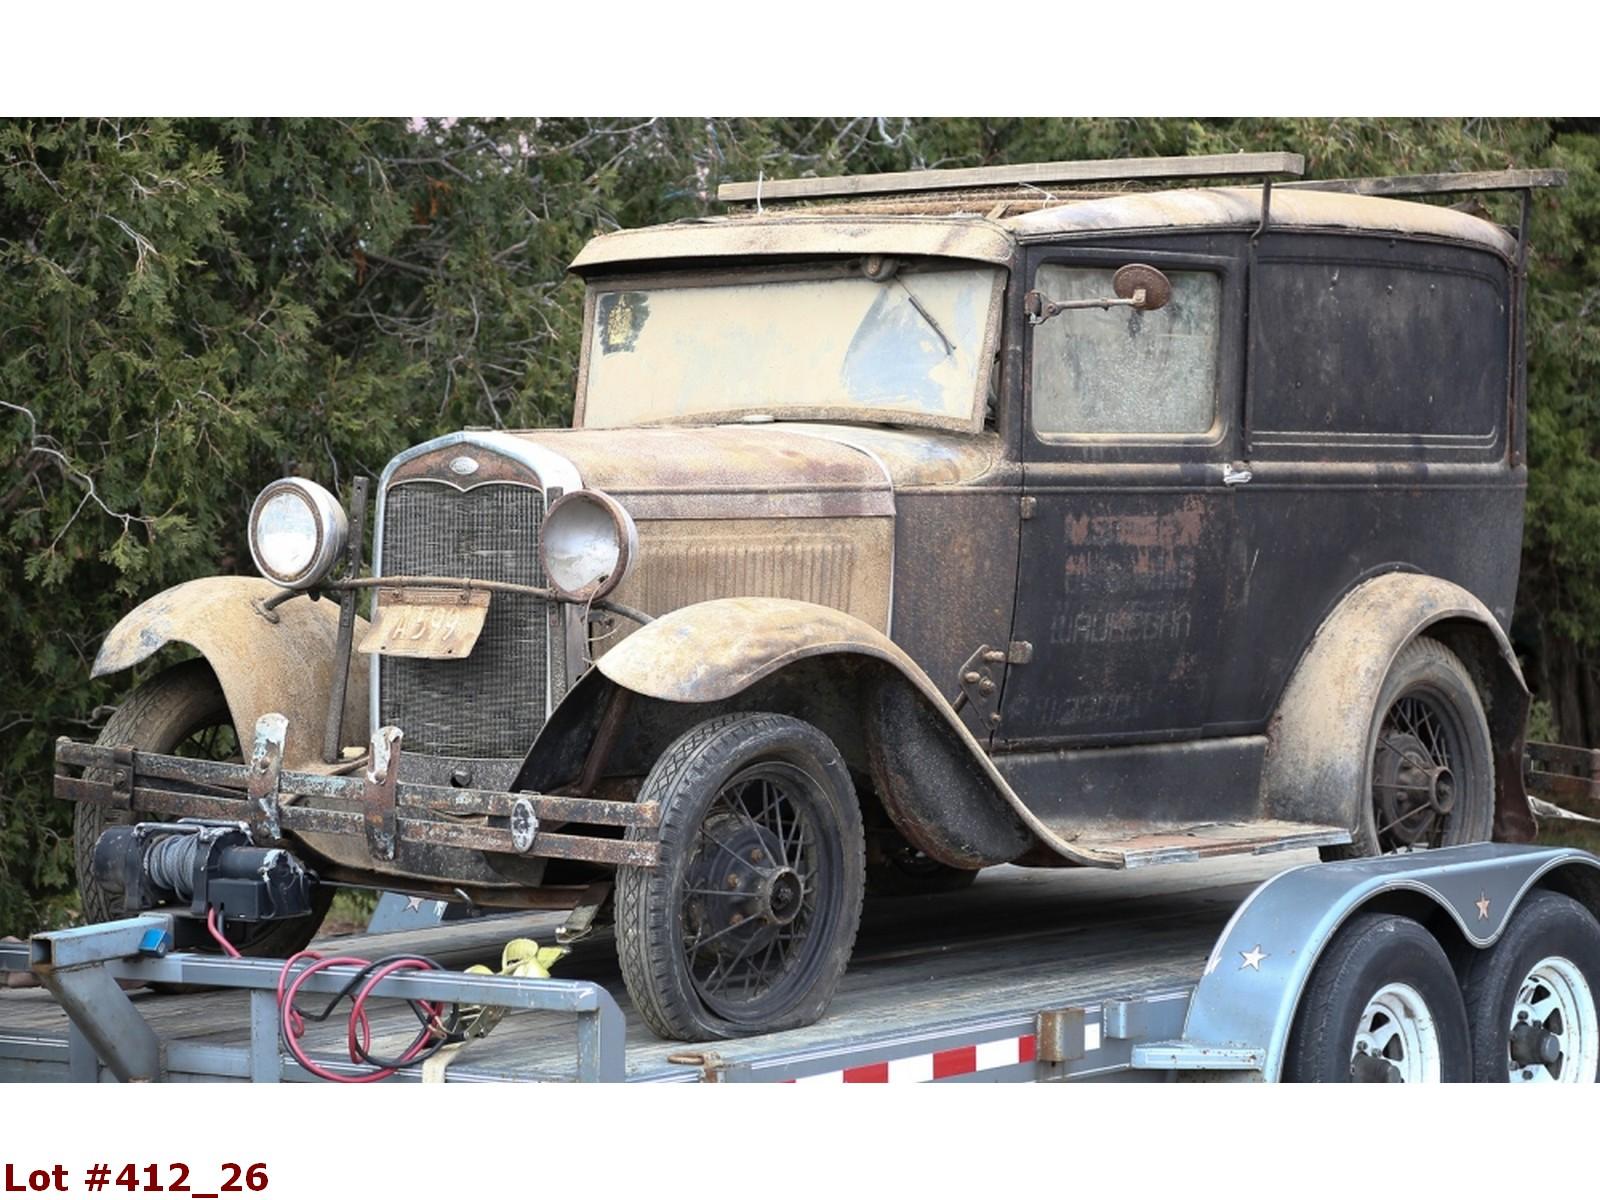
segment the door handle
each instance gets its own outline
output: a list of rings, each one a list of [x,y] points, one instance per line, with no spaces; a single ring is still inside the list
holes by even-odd
[[[1222,483],[1228,486],[1234,486],[1250,482],[1253,477],[1253,473],[1247,465],[1241,462],[1228,465],[1223,468]]]

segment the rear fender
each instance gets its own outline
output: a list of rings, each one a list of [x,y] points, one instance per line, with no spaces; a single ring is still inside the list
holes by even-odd
[[[727,598],[690,605],[651,622],[608,652],[561,703],[534,744],[516,787],[550,787],[574,771],[598,724],[599,712],[619,688],[633,694],[627,724],[635,744],[657,754],[676,732],[725,710],[778,710],[817,723],[853,761],[870,769],[885,807],[906,839],[951,866],[983,866],[1021,856],[1038,840],[1073,865],[1113,866],[1059,838],[1030,813],[937,687],[907,654],[871,625],[841,611],[805,602],[771,598]],[[635,752],[633,767],[647,766]]]
[[[1462,587],[1431,575],[1395,572],[1371,578],[1350,591],[1318,629],[1291,678],[1269,727],[1269,746],[1263,771],[1262,794],[1266,810],[1281,819],[1343,824],[1354,830],[1366,792],[1367,750],[1372,732],[1376,699],[1397,653],[1414,638],[1424,634],[1442,641],[1461,658],[1471,672],[1488,719],[1495,758],[1496,794],[1494,837],[1497,841],[1530,841],[1536,829],[1523,784],[1522,759],[1529,694],[1514,653],[1503,630],[1486,607]]]
[[[124,616],[104,639],[91,672],[97,678],[130,668],[172,643],[186,644],[200,653],[216,673],[240,738],[248,739],[261,715],[276,711],[288,718],[283,765],[297,770],[318,769],[332,685],[339,611],[338,604],[298,595],[267,613],[257,605],[281,589],[262,578],[206,577],[175,586],[151,598]],[[343,744],[364,745],[368,738],[368,657],[352,654],[344,715]],[[355,640],[363,636],[365,622],[358,619]]]

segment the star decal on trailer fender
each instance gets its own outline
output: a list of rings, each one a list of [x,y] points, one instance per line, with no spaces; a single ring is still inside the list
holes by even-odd
[[[1479,920],[1489,920],[1490,901],[1485,892],[1481,893],[1479,898],[1475,903],[1477,910]]]
[[[1249,951],[1241,951],[1240,954],[1243,961],[1238,969],[1242,970],[1247,967],[1259,972],[1262,960],[1270,955],[1263,952],[1259,943]]]

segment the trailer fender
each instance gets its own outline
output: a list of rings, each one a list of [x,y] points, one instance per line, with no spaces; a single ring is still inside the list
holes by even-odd
[[[1052,832],[1029,811],[925,672],[885,635],[854,616],[824,606],[778,598],[723,598],[686,606],[643,626],[597,661],[595,670],[572,690],[543,729],[518,779],[517,787],[549,786],[552,758],[571,763],[576,746],[586,746],[613,685],[643,699],[630,710],[629,728],[658,748],[666,734],[648,735],[650,727],[676,732],[719,711],[798,703],[793,715],[818,723],[851,758],[848,747],[860,746],[890,817],[913,844],[952,866],[985,866],[1022,855],[1037,839],[1074,866],[1112,866],[1114,862],[1086,853]],[[705,715],[685,713],[684,706],[697,706]]]
[[[1135,1046],[1134,1065],[1147,1069],[1211,1066],[1252,1070],[1268,1081],[1278,1080],[1300,998],[1322,952],[1349,917],[1361,911],[1389,911],[1413,917],[1432,928],[1446,948],[1481,949],[1497,941],[1517,903],[1536,883],[1566,893],[1600,915],[1600,858],[1578,850],[1483,843],[1413,853],[1291,868],[1262,884],[1245,900],[1218,937],[1190,1002],[1181,1040]]]
[[[210,664],[222,686],[236,730],[247,740],[261,715],[276,711],[288,718],[283,765],[299,770],[319,765],[333,674],[339,610],[337,603],[298,596],[266,613],[258,603],[282,590],[262,578],[227,576],[196,579],[163,591],[126,614],[104,638],[91,672],[97,678],[130,668],[173,642],[191,646]],[[368,736],[367,656],[351,655],[342,740],[347,745],[364,745]],[[358,619],[355,640],[360,641],[366,623]]]
[[[1354,831],[1367,793],[1368,749],[1378,715],[1373,710],[1396,654],[1422,633],[1446,643],[1463,661],[1472,675],[1488,721],[1494,752],[1495,792],[1494,838],[1498,841],[1530,841],[1537,831],[1522,779],[1522,758],[1529,693],[1508,637],[1486,607],[1467,590],[1438,577],[1393,571],[1367,580],[1348,592],[1314,634],[1288,684],[1268,728],[1269,743],[1262,778],[1263,808],[1281,819],[1344,824]]]

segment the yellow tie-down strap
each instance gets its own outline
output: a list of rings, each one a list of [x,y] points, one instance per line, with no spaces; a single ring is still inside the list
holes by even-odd
[[[530,938],[515,938],[503,947],[499,972],[478,963],[465,969],[468,974],[498,975],[516,978],[550,978],[552,966],[570,952],[563,946],[543,946]],[[462,1039],[442,1049],[423,1063],[423,1083],[441,1083],[446,1081],[446,1072],[450,1063],[471,1040],[484,1037],[504,1018],[508,1010],[501,1006],[462,1006],[461,1017],[464,1024]]]

